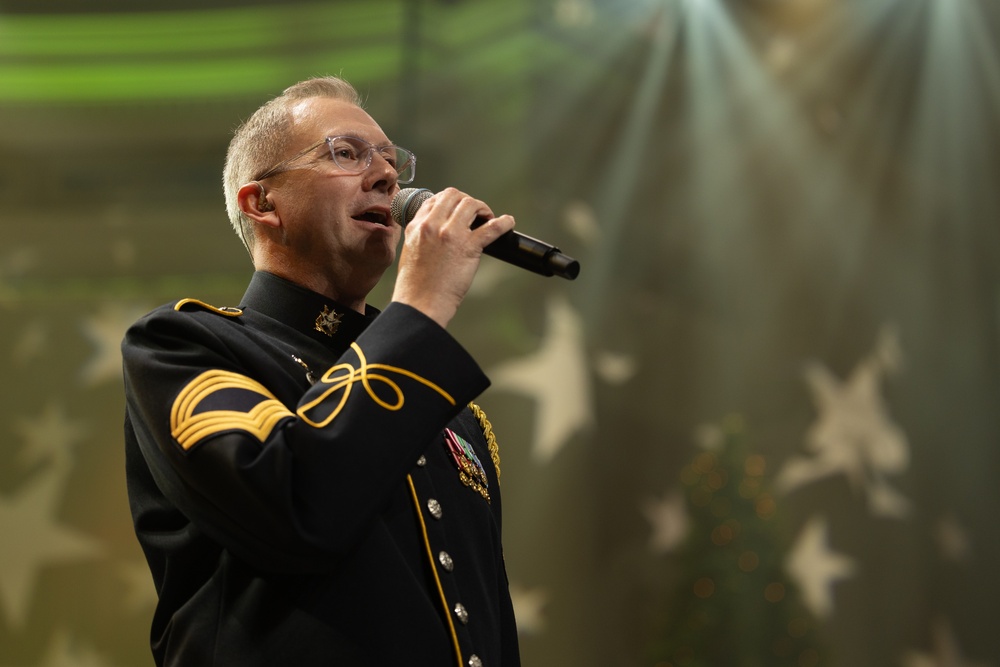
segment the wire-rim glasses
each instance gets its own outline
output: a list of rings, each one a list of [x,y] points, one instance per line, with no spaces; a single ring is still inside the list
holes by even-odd
[[[416,156],[409,150],[393,145],[378,146],[358,137],[346,136],[335,136],[322,139],[271,167],[252,180],[258,181],[292,169],[291,164],[325,143],[328,147],[334,163],[342,170],[353,173],[361,173],[370,167],[375,150],[396,171],[398,184],[410,184],[415,178]]]

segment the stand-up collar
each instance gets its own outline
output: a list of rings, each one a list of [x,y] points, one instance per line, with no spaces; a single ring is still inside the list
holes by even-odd
[[[312,336],[319,341],[329,345],[353,341],[374,319],[381,311],[367,304],[365,314],[359,313],[315,292],[272,274],[261,271],[255,271],[241,302],[243,308],[254,310]]]

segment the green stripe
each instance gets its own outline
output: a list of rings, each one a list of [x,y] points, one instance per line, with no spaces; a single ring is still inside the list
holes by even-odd
[[[139,13],[59,15],[0,15],[0,104],[15,105],[138,101],[255,95],[281,87],[297,75],[340,74],[353,81],[375,82],[397,75],[404,58],[420,56],[421,64],[436,67],[455,63],[455,53],[465,54],[457,62],[459,72],[497,82],[523,70],[532,50],[538,48],[537,37],[528,27],[530,3],[496,0],[465,3],[445,7],[430,5],[422,9],[419,23],[423,33],[421,54],[406,54],[407,0],[345,0],[264,7]]]
[[[33,57],[162,55],[228,51],[235,49],[258,49],[281,44],[290,45],[319,38],[328,40],[329,46],[334,47],[339,43],[355,43],[359,38],[393,42],[401,27],[402,15],[399,1],[373,3],[355,2],[288,4],[280,7],[126,14],[44,15],[16,15],[0,16],[0,57],[22,58]]]
[[[402,16],[401,0],[373,3],[364,1],[312,3],[277,7],[198,11],[64,16],[16,15],[0,16],[0,104],[113,101],[173,98],[185,99],[257,93],[287,84],[291,72],[307,75],[335,73],[360,81],[380,80],[399,70]]]

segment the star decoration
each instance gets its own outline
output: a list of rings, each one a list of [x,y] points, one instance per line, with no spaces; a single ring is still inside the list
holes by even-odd
[[[866,491],[870,511],[876,516],[901,517],[908,513],[910,502],[885,482],[884,475],[903,472],[909,466],[909,446],[905,434],[891,419],[879,392],[879,383],[883,375],[899,365],[898,343],[892,334],[883,332],[877,350],[855,368],[845,382],[841,382],[821,364],[811,364],[806,371],[806,379],[812,391],[819,415],[806,434],[806,447],[813,455],[791,458],[776,479],[779,491],[789,492],[804,485],[834,474],[845,474],[856,488],[862,488]]]
[[[657,554],[665,554],[674,551],[685,538],[688,532],[690,523],[683,496],[680,492],[675,491],[660,498],[652,498],[647,500],[642,508],[643,513],[652,525],[653,531],[649,544],[651,550]]]
[[[60,631],[48,642],[48,649],[38,667],[107,667],[108,663],[89,647],[73,640],[66,631]]]
[[[544,631],[545,625],[543,610],[548,598],[547,593],[542,589],[529,589],[512,583],[510,587],[510,592],[517,626],[518,634],[523,636],[540,634]]]
[[[876,477],[868,482],[867,489],[868,507],[873,515],[892,518],[903,518],[909,514],[910,504],[908,499],[890,486],[882,477]]]
[[[84,335],[96,347],[96,353],[81,370],[79,376],[84,385],[93,386],[105,381],[121,378],[122,364],[120,349],[121,341],[130,325],[147,312],[148,308],[144,306],[111,303],[105,305],[97,314],[85,320],[81,326]]]
[[[490,373],[495,387],[529,395],[537,401],[537,409],[532,450],[535,458],[543,462],[550,460],[566,443],[572,434],[592,424],[592,394],[584,345],[582,323],[578,315],[564,299],[556,297],[548,301],[546,333],[538,351],[528,357],[504,363]]]
[[[815,516],[807,522],[796,541],[785,563],[789,577],[798,585],[803,597],[803,603],[819,618],[827,618],[832,612],[834,607],[832,589],[833,585],[836,581],[846,579],[853,575],[855,568],[853,559],[833,552],[827,546],[827,525],[825,519]]]
[[[901,658],[902,667],[987,667],[987,663],[972,662],[966,661],[961,655],[956,638],[949,623],[943,619],[937,619],[933,624],[931,629],[933,649],[933,654],[930,655],[913,651],[909,651]]]
[[[56,468],[38,476],[22,487],[12,498],[0,498],[0,533],[4,538],[0,545],[0,603],[12,625],[19,626],[24,622],[37,579],[42,569],[50,565],[73,562],[98,556],[103,552],[99,543],[75,530],[58,524],[55,519],[58,501],[63,485],[63,474]]]
[[[636,362],[630,355],[620,354],[606,351],[597,354],[594,361],[595,371],[600,378],[611,385],[622,385],[632,378],[636,371]]]
[[[592,247],[597,245],[601,239],[601,227],[591,206],[582,201],[568,202],[563,211],[563,221],[566,228],[579,239]]]
[[[86,432],[82,422],[70,420],[60,405],[49,403],[42,414],[34,418],[18,420],[13,427],[14,431],[22,436],[25,442],[25,446],[20,458],[29,467],[42,462],[50,462],[65,470],[71,465],[74,449]]]
[[[124,595],[123,606],[127,611],[139,613],[156,606],[158,598],[149,569],[146,562],[135,562],[123,563],[119,568],[119,577],[125,585],[126,590]]]

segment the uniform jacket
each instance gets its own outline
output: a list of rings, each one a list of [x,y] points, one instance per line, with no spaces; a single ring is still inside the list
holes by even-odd
[[[158,308],[133,325],[122,342],[126,401],[125,437],[128,490],[136,534],[148,561],[159,597],[150,635],[158,666],[466,666],[507,667],[519,664],[516,633],[502,551],[498,454],[488,444],[489,424],[471,402],[489,383],[472,358],[445,330],[418,311],[398,302],[363,315],[272,275],[255,273],[240,308],[216,308],[190,299]]]

